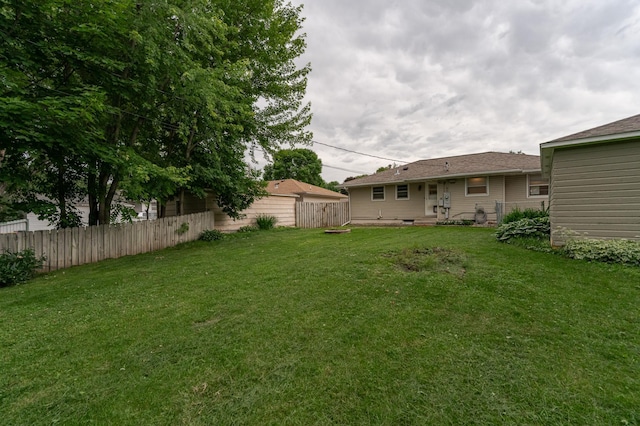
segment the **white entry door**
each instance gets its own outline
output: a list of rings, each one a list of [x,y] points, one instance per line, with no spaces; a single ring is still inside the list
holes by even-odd
[[[425,186],[425,216],[437,216],[437,200],[438,196],[437,191],[437,183],[426,183]]]

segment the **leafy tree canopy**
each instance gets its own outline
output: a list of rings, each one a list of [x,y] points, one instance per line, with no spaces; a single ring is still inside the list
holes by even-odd
[[[325,183],[321,176],[322,168],[322,163],[315,152],[309,149],[301,148],[297,149],[284,149],[276,152],[273,157],[273,164],[269,164],[264,167],[264,180],[290,179],[294,179],[314,185],[323,187]]]
[[[108,223],[116,191],[140,200],[157,199],[164,201],[187,190],[199,193],[213,189],[225,211],[234,218],[262,192],[258,177],[247,171],[243,152],[257,145],[270,152],[284,144],[309,143],[312,134],[305,130],[311,119],[309,105],[303,103],[309,65],[298,67],[295,62],[307,47],[301,30],[301,8],[279,0],[148,0],[110,0],[105,7],[97,7],[95,2],[59,0],[0,0],[0,150],[4,154],[0,167],[0,181],[11,202],[49,215],[61,228],[78,222],[72,205],[80,199],[89,199],[91,224]]]

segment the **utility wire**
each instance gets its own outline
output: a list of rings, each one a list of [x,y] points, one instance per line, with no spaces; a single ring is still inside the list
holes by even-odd
[[[367,172],[357,171],[330,165],[326,164],[323,161],[322,165],[323,169],[325,167],[339,170],[344,171],[351,173],[364,174],[368,174]],[[262,152],[262,153],[266,153],[263,149],[259,148],[253,148],[253,151]]]
[[[398,163],[405,164],[409,163],[409,161],[400,160],[377,156],[376,155],[368,154],[335,146],[320,142],[318,142],[314,140],[313,143],[329,147],[347,152],[356,154],[370,157],[380,159],[391,161]]]
[[[355,154],[388,161],[392,161],[396,163],[404,164],[411,163],[408,161],[400,160],[383,157],[356,151],[328,144],[316,141],[312,141],[313,143]],[[170,93],[154,87],[146,86],[142,83],[132,79],[128,79],[106,70],[102,70],[106,73],[120,79],[137,85],[146,89],[150,89],[169,96],[173,99],[175,99],[188,102],[188,100],[173,93]],[[150,118],[115,107],[110,107],[122,113],[151,121]],[[172,123],[160,122],[160,124],[168,130],[179,130],[178,126]],[[40,85],[38,85],[39,87],[70,96],[74,96],[69,93]],[[326,165],[327,167],[350,172],[359,173],[364,173],[361,172],[334,167]],[[28,39],[21,39],[35,46],[39,46],[40,44]],[[9,35],[0,29],[0,34],[7,36]]]
[[[325,167],[335,169],[352,173],[363,174],[368,174],[370,173],[360,171],[356,171],[343,168],[329,165],[323,163],[322,166]]]

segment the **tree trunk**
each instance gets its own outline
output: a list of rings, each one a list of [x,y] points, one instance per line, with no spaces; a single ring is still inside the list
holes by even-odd
[[[2,163],[4,159],[6,151],[6,149],[0,149],[0,168],[2,167]],[[5,193],[5,184],[4,182],[0,182],[0,196],[3,196]]]
[[[112,180],[110,185],[108,185],[108,190],[104,196],[99,202],[100,203],[99,210],[99,224],[109,224],[110,220],[111,206],[120,180],[117,176],[113,176]]]
[[[65,170],[63,165],[58,164],[57,189],[57,193],[59,213],[59,217],[58,228],[68,228],[68,223],[66,203],[64,175]]]
[[[183,214],[184,209],[185,189],[181,187],[179,196],[179,200],[176,207],[176,215],[179,216]]]
[[[94,226],[98,225],[99,215],[99,206],[97,194],[97,177],[95,173],[95,168],[91,168],[88,175],[88,188],[89,210],[89,226]]]

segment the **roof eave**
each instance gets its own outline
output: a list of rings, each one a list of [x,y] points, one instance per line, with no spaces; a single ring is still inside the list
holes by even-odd
[[[373,182],[350,185],[340,185],[339,187],[347,189],[351,188],[362,187],[377,185],[390,185],[417,182],[421,182],[427,180],[434,180],[453,179],[470,177],[481,176],[503,175],[510,174],[517,174],[538,173],[542,170],[538,168],[539,169],[512,169],[493,171],[467,172],[463,173],[441,175],[417,177],[408,179],[380,182]]]
[[[564,140],[556,140],[547,142],[540,144],[540,156],[542,173],[544,177],[550,178],[552,160],[555,149],[584,145],[588,145],[602,143],[618,142],[621,141],[640,138],[640,131],[634,131],[610,135]]]

